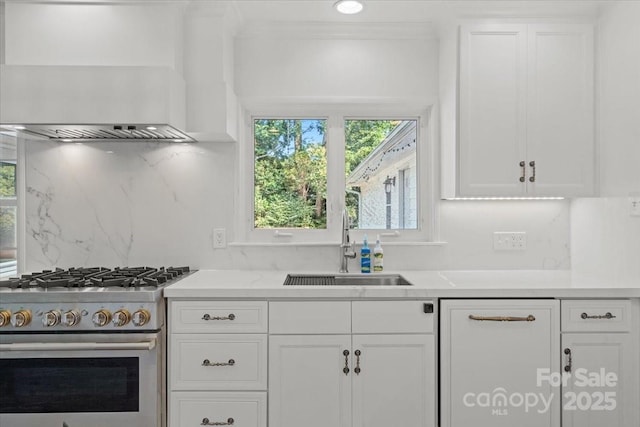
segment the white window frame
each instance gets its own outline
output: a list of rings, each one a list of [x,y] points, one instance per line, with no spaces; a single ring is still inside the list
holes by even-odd
[[[239,185],[236,203],[236,232],[233,244],[262,245],[331,245],[339,243],[341,238],[341,226],[345,195],[344,151],[345,147],[344,120],[417,120],[418,149],[416,153],[418,210],[418,229],[412,230],[397,229],[387,230],[351,229],[350,236],[352,242],[361,243],[366,233],[370,242],[375,242],[376,235],[380,235],[383,242],[392,244],[431,243],[436,242],[437,209],[436,176],[438,172],[435,147],[436,128],[434,124],[435,107],[421,108],[389,107],[374,105],[343,106],[309,105],[292,105],[288,104],[253,110],[246,113],[241,131],[241,141],[238,152],[239,162],[237,181]],[[254,229],[254,143],[253,128],[255,119],[327,119],[327,229],[274,228],[270,229]]]
[[[0,274],[0,277],[12,277],[21,274],[25,271],[24,265],[25,255],[25,221],[24,219],[25,205],[25,147],[24,140],[20,132],[14,132],[4,131],[3,133],[10,137],[15,139],[16,147],[16,159],[10,159],[15,161],[16,167],[15,177],[16,179],[16,193],[14,197],[6,198],[0,198],[0,206],[5,207],[12,207],[16,208],[16,243],[17,247],[16,268],[12,270],[8,270]]]

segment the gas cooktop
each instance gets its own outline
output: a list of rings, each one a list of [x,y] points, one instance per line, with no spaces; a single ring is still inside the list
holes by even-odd
[[[146,267],[130,267],[118,268],[90,267],[88,268],[77,268],[46,270],[37,273],[25,274],[18,278],[0,280],[0,288],[21,289],[27,289],[32,290],[36,289],[65,288],[107,288],[111,287],[122,288],[143,288],[147,287],[156,288],[169,282],[189,272],[189,267],[162,267],[158,268]]]
[[[48,332],[59,333],[87,331],[134,331],[157,330],[163,327],[165,307],[163,296],[163,288],[192,273],[188,267],[129,267],[117,268],[91,267],[47,270],[0,281],[0,334],[20,332]]]

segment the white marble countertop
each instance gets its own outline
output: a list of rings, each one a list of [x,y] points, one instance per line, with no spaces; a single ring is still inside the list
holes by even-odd
[[[385,271],[384,274],[400,274],[414,286],[282,286],[287,274],[334,274],[336,272],[224,270],[200,270],[164,289],[164,296],[170,298],[262,299],[347,298],[523,298],[640,298],[640,281],[622,281],[613,279],[581,276],[567,270],[489,270],[467,271]]]

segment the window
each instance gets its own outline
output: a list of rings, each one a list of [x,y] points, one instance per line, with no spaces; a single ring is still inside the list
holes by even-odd
[[[258,229],[263,228],[292,228],[325,229],[327,225],[326,204],[327,188],[326,130],[326,119],[255,119],[254,127],[254,227]]]
[[[17,188],[17,148],[15,132],[0,132],[0,277],[4,277],[15,276],[17,272],[17,221],[18,217],[17,212],[17,197],[18,193]]]
[[[393,229],[417,229],[417,180],[416,154],[417,142],[417,120],[346,120],[344,128],[345,132],[345,149],[346,189],[345,202],[355,228],[368,230]]]
[[[428,114],[358,116],[353,114],[319,111],[315,107],[302,114],[258,115],[247,117],[247,136],[253,143],[241,146],[243,162],[240,169],[241,176],[252,176],[248,186],[242,187],[245,194],[239,210],[246,216],[237,238],[242,241],[257,243],[335,243],[340,237],[342,211],[346,206],[354,231],[351,237],[360,242],[366,232],[371,240],[379,233],[385,241],[430,241],[433,224],[431,209],[434,200],[432,188],[432,168],[428,166],[432,158],[426,130]]]

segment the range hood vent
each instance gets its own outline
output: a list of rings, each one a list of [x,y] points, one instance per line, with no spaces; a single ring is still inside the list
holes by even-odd
[[[196,142],[192,137],[167,124],[126,124],[116,125],[94,124],[72,125],[50,124],[25,124],[23,125],[0,125],[0,127],[17,130],[39,137],[62,142],[118,141],[123,140],[153,141],[162,142]]]
[[[0,131],[20,131],[32,136],[63,142],[136,141],[192,142],[197,141],[186,133],[185,81],[180,74],[168,67],[128,66],[50,66],[0,65]]]

